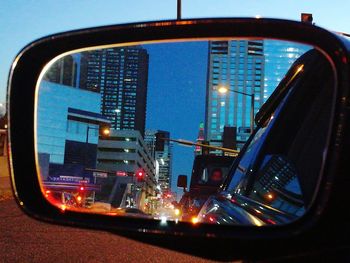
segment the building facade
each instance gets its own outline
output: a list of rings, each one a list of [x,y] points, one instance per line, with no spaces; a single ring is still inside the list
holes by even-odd
[[[119,130],[137,130],[144,136],[146,111],[147,88],[148,74],[148,54],[146,50],[138,46],[133,47],[113,48],[100,49],[93,51],[85,52],[81,54],[80,71],[80,88],[101,93],[101,113],[110,120],[114,129]]]
[[[222,146],[224,126],[237,128],[237,142],[245,142],[250,135],[251,115],[251,110],[255,113],[259,109],[263,102],[264,88],[264,67],[265,61],[263,51],[263,41],[251,41],[243,40],[239,41],[213,41],[209,42],[208,73],[206,103],[205,138],[211,145]],[[225,94],[220,94],[219,87],[224,87],[229,91]]]
[[[235,128],[236,140],[235,144],[237,148],[241,148],[250,135],[252,117],[251,114],[253,108],[254,115],[275,89],[295,60],[311,48],[310,47],[299,43],[274,40],[261,40],[257,41],[247,40],[235,41],[212,41],[209,45],[208,78],[207,86],[205,138],[212,145],[223,146],[223,140],[225,127],[231,127]],[[221,87],[226,87],[229,91],[223,95],[217,90]]]
[[[170,138],[170,133],[166,131],[154,130],[145,130],[145,141],[149,150],[156,161],[158,166],[158,184],[160,188],[163,193],[171,191],[172,169],[172,145],[169,140],[164,140],[161,138]]]
[[[58,60],[53,64],[52,64],[50,68],[46,73],[43,78],[44,80],[55,83],[73,87],[79,87],[80,75],[80,54],[68,55]]]
[[[291,66],[295,61],[299,57],[310,49],[310,46],[293,42],[276,40],[264,40],[265,69],[264,90],[264,103],[278,85]]]
[[[201,144],[205,143],[204,125],[204,124],[202,121],[199,125],[199,130],[198,135],[196,141],[196,143]],[[201,146],[195,146],[195,150],[194,151],[195,155],[199,155],[203,154],[204,151],[203,150]]]
[[[46,155],[50,166],[50,175],[63,175],[72,176],[77,175],[81,176],[85,168],[95,168],[96,164],[97,146],[99,135],[99,126],[102,124],[108,124],[109,120],[104,117],[100,114],[100,97],[98,93],[91,92],[60,84],[46,81],[42,81],[39,90],[38,100],[37,143],[37,147],[39,155]],[[42,176],[47,178],[48,174]]]
[[[104,180],[101,180],[101,183],[106,190],[101,189],[105,199],[108,195],[108,202],[112,203],[116,199],[116,195],[121,192],[125,193],[128,188],[128,184],[138,188],[133,190],[133,200],[137,207],[141,207],[147,197],[156,195],[157,182],[156,177],[156,163],[148,149],[139,131],[117,130],[112,129],[108,137],[99,140],[97,158],[97,169],[105,172],[108,174],[108,178]],[[142,178],[137,177],[138,172],[142,172]],[[122,199],[121,199],[117,202],[119,206]],[[120,188],[119,191],[115,189]]]

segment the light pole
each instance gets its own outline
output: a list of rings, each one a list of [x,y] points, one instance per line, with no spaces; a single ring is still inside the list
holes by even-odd
[[[254,128],[254,110],[255,94],[253,93],[251,94],[243,92],[230,89],[224,86],[221,86],[215,89],[221,94],[225,94],[229,91],[235,93],[241,94],[247,96],[249,96],[251,99],[250,119],[250,132],[252,135]]]
[[[86,141],[85,145],[86,150],[85,157],[85,170],[88,166],[88,154],[89,134],[90,129],[93,130],[99,130],[100,133],[100,127],[94,127],[87,125],[86,134]],[[110,134],[110,129],[105,127],[101,130],[102,135],[107,136]],[[94,189],[93,194],[92,198],[93,200],[92,202],[94,203],[95,201],[96,193]],[[97,176],[93,175],[94,179],[94,185],[96,185],[96,177]]]
[[[86,150],[85,161],[85,165],[88,166],[87,159],[88,150],[89,136],[89,132],[90,128],[92,130],[99,130],[100,133],[101,131],[101,135],[105,136],[109,136],[110,132],[110,129],[106,127],[102,127],[102,131],[101,129],[98,125],[98,127],[94,127],[87,125],[86,134]]]

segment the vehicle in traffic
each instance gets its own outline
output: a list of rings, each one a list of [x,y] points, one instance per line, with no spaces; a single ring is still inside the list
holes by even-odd
[[[179,203],[175,203],[176,207],[180,210],[182,221],[190,221],[195,218],[196,218],[201,208],[208,198],[210,196],[216,193],[221,185],[224,181],[235,157],[211,155],[197,155],[194,160],[192,172],[190,179],[190,184],[187,191],[187,178],[184,174],[179,176],[177,186],[184,188],[184,193],[180,199]]]

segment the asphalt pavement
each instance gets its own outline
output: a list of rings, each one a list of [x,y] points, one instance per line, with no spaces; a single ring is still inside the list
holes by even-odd
[[[10,183],[9,168],[8,170],[7,156],[1,156],[0,154],[0,201],[3,200],[10,198],[12,198],[12,193]]]
[[[90,230],[54,225],[38,221],[29,217],[22,212],[13,199],[0,201],[0,262],[91,262],[210,262],[210,261],[196,257],[140,242],[103,231]]]
[[[0,160],[0,263],[11,262],[53,262],[57,263],[64,262],[212,262],[207,260],[141,242],[104,231],[91,230],[55,225],[39,221],[31,218],[22,212],[15,202],[10,187],[10,181],[5,158],[2,156]]]

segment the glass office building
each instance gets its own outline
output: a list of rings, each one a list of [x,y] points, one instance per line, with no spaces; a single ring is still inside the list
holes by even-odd
[[[205,134],[206,139],[212,145],[222,146],[223,131],[225,126],[232,127],[236,127],[237,131],[237,142],[245,142],[250,135],[251,115],[251,110],[257,111],[263,102],[264,82],[264,65],[265,61],[263,51],[263,41],[213,41],[209,43],[208,79],[207,86],[206,109]],[[218,90],[221,86],[229,90],[225,94],[221,94]]]
[[[251,117],[251,110],[254,109],[254,115],[275,89],[295,60],[311,48],[305,45],[293,42],[270,40],[261,40],[257,41],[247,40],[235,41],[210,41],[209,48],[208,75],[206,105],[205,139],[212,145],[223,146],[224,127],[234,127],[236,130],[236,142],[237,148],[241,148],[250,135]],[[218,91],[221,87],[225,87],[228,91],[223,95]]]
[[[264,43],[265,67],[264,92],[264,102],[268,98],[278,85],[293,63],[298,58],[303,54],[310,49],[310,46],[300,44],[293,42],[283,41],[269,40],[265,40]]]
[[[152,156],[158,164],[158,183],[163,193],[169,191],[171,187],[172,173],[172,144],[167,140],[162,140],[162,138],[170,138],[170,133],[166,131],[154,130],[145,130],[145,142]]]
[[[67,142],[77,142],[82,144],[93,145],[97,147],[99,132],[98,134],[99,123],[108,123],[108,120],[100,114],[100,95],[97,93],[79,89],[72,87],[46,81],[42,81],[40,87],[38,97],[37,145],[39,154],[49,154],[49,163],[64,164],[67,159],[67,155],[71,155],[67,151]]]

